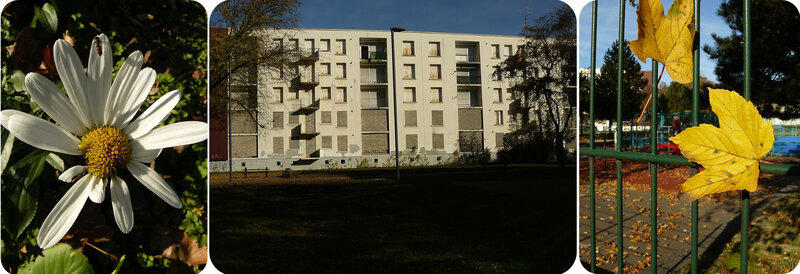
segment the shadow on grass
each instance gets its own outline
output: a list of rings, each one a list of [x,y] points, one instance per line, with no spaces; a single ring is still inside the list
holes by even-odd
[[[220,271],[232,273],[295,272],[452,272],[460,273],[483,272],[563,272],[572,264],[575,254],[575,191],[574,167],[511,167],[492,169],[471,169],[455,174],[407,176],[401,183],[386,179],[374,179],[348,183],[253,185],[211,187],[211,198],[214,205],[210,210],[210,249],[212,262]]]

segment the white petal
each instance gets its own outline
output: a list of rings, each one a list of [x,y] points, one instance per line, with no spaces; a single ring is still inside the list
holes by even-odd
[[[25,79],[26,87],[32,98],[48,115],[60,125],[77,136],[81,136],[88,129],[81,120],[72,104],[64,93],[52,82],[40,74],[34,73],[28,73]]]
[[[110,187],[112,202],[112,206],[115,219],[118,226],[122,232],[127,234],[131,231],[134,221],[134,216],[128,188],[124,180],[116,176],[112,176],[110,179]]]
[[[131,160],[138,161],[144,163],[149,163],[155,160],[158,156],[161,153],[162,149],[157,149],[147,150],[143,148],[141,144],[136,139],[130,142],[132,151],[131,156]]]
[[[95,126],[100,126],[104,118],[105,105],[111,85],[112,79],[113,64],[112,59],[113,55],[111,49],[110,42],[104,34],[100,34],[95,37],[90,48],[87,72],[87,87],[90,114],[92,114],[93,120]]]
[[[72,182],[73,178],[79,175],[85,171],[86,170],[86,166],[82,166],[78,165],[70,168],[63,172],[58,178],[60,180],[66,182]]]
[[[117,122],[117,120],[122,120],[118,117],[120,114],[121,106],[127,104],[127,100],[130,100],[130,94],[141,68],[143,57],[139,50],[131,53],[121,67],[114,80],[109,92],[105,105],[104,125],[112,125],[117,128],[120,128],[121,121]]]
[[[48,248],[56,244],[67,232],[79,215],[89,193],[89,176],[85,176],[72,186],[50,212],[43,223],[37,237],[37,241],[40,247],[44,249]]]
[[[167,118],[170,112],[180,100],[181,94],[177,89],[164,95],[155,102],[136,119],[125,127],[123,131],[128,137],[130,139],[136,139],[147,133]]]
[[[88,175],[92,177],[90,184],[91,191],[89,195],[89,199],[94,202],[99,204],[103,202],[105,197],[105,188],[108,182],[108,178],[103,178],[91,175]]]
[[[14,110],[5,110],[0,113],[2,124],[7,129],[16,137],[32,146],[45,150],[73,155],[80,155],[82,154],[78,149],[80,141],[68,131],[56,125],[26,113]]]
[[[88,110],[88,99],[86,91],[86,75],[81,62],[76,52],[69,43],[60,38],[55,44],[53,56],[56,67],[63,84],[66,90],[67,94],[75,109],[78,116],[81,117],[83,124],[87,127],[92,127],[93,120]]]
[[[158,173],[141,163],[134,161],[130,161],[126,166],[133,176],[147,188],[170,205],[176,208],[181,208],[181,203],[179,198],[172,188],[164,181]]]
[[[136,80],[136,82],[131,92],[130,97],[122,108],[119,115],[122,122],[119,127],[125,127],[133,118],[138,111],[141,105],[146,98],[154,84],[156,77],[156,72],[150,68],[146,68],[141,70]]]
[[[207,139],[208,131],[208,126],[205,122],[191,121],[171,124],[153,130],[141,137],[136,139],[141,144],[143,148],[148,150],[160,148],[171,147],[180,145],[191,144]]]

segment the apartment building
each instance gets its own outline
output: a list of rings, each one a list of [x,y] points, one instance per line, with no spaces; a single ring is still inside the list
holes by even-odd
[[[235,106],[231,116],[233,170],[252,169],[311,169],[394,165],[395,145],[395,113],[397,113],[398,141],[401,159],[410,164],[436,164],[452,160],[454,152],[465,153],[487,148],[494,153],[503,146],[503,135],[511,131],[509,111],[515,105],[510,90],[514,80],[493,76],[495,69],[503,60],[515,54],[524,42],[523,37],[513,36],[404,31],[395,33],[393,46],[389,30],[302,29],[283,37],[270,34],[267,43],[300,50],[303,56],[292,65],[279,70],[257,71],[253,81],[236,84],[234,95],[254,97],[251,104]],[[227,171],[227,161],[212,160],[211,171]],[[392,89],[396,83],[396,95]]]

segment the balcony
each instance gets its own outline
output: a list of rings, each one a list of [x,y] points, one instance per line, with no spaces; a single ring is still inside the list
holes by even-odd
[[[456,62],[459,63],[480,63],[478,55],[475,53],[468,53],[470,54],[462,55],[456,55]]]
[[[305,49],[300,51],[300,61],[303,62],[315,62],[319,60],[319,50],[320,49],[317,48],[313,49]]]
[[[292,109],[296,111],[297,112],[304,113],[308,113],[313,112],[319,109],[320,101],[319,99],[315,100],[305,99],[301,99],[294,102],[293,107]]]
[[[301,87],[306,88],[314,87],[319,85],[319,75],[311,74],[304,74],[302,75],[296,76],[293,80],[293,82],[297,85]]]
[[[373,85],[384,86],[388,84],[388,80],[386,79],[370,79],[364,78],[362,77],[360,82],[362,86],[363,85]]]
[[[377,62],[382,63],[387,61],[387,53],[384,51],[371,51],[367,52],[363,52],[367,54],[362,54],[361,58],[362,62],[365,61],[368,63],[373,63]]]
[[[481,81],[480,76],[475,75],[473,76],[457,76],[457,84],[462,85],[480,85]]]

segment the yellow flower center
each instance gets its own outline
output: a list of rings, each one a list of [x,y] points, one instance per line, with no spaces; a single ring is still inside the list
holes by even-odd
[[[131,153],[131,147],[128,140],[121,131],[113,127],[105,126],[92,129],[81,137],[81,142],[79,148],[84,154],[88,172],[93,175],[105,178],[116,173],[117,169],[126,165],[130,159]]]

